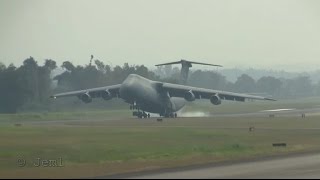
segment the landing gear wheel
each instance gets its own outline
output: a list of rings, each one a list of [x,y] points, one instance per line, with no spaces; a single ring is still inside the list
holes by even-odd
[[[144,115],[142,112],[138,111],[137,113],[137,117],[140,119],[141,119],[145,116]]]

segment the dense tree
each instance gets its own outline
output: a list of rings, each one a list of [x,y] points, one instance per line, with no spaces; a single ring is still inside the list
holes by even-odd
[[[18,69],[19,73],[21,73],[20,80],[19,82],[22,84],[28,94],[28,99],[30,102],[34,101],[38,101],[40,96],[39,91],[39,80],[38,71],[39,71],[37,62],[35,61],[33,57],[31,57],[23,61],[23,65]]]
[[[313,86],[312,84],[309,76],[301,76],[291,79],[284,80],[284,84],[282,88],[282,96],[287,97],[298,97],[309,96],[313,95]]]
[[[0,61],[0,72],[5,70],[6,68],[6,66],[2,63]]]
[[[63,63],[61,67],[64,68],[69,71],[73,71],[75,68],[75,67],[71,62],[67,61],[63,62]]]
[[[95,60],[95,64],[98,70],[104,73],[106,72],[106,67],[103,62],[99,60]]]
[[[256,87],[255,80],[253,78],[246,74],[242,74],[241,76],[237,78],[237,80],[234,84],[234,90],[241,93],[255,93],[256,91]]]
[[[39,65],[33,57],[28,57],[20,67],[15,67],[12,63],[8,66],[0,62],[0,92],[1,96],[0,105],[0,113],[14,113],[20,111],[28,111],[49,110],[58,103],[52,104],[48,97],[53,93],[111,85],[121,83],[130,73],[138,74],[147,78],[154,80],[174,83],[178,83],[180,71],[178,68],[166,67],[157,68],[155,71],[151,71],[143,65],[130,65],[126,63],[121,66],[118,65],[113,68],[99,60],[95,60],[94,64],[84,65],[75,65],[68,61],[63,62],[59,70],[55,61],[50,59],[46,59],[44,65]],[[304,96],[320,95],[320,83],[313,85],[309,76],[301,76],[289,79],[280,79],[269,76],[262,77],[255,82],[253,78],[246,74],[240,75],[235,83],[227,81],[225,76],[213,71],[207,71],[197,70],[189,74],[188,84],[192,86],[221,90],[225,90],[242,93],[266,93],[274,96],[278,98],[290,98]],[[60,99],[60,108],[70,108],[70,101],[73,102],[73,106],[79,107],[83,104],[75,98],[71,99]],[[52,71],[60,71],[59,75],[52,77]],[[57,87],[53,89],[53,80],[57,80]],[[108,106],[113,106],[108,103],[103,103],[103,107]]]
[[[268,94],[269,95],[275,96],[279,96],[279,95],[281,88],[282,84],[283,84],[280,79],[279,79],[269,76],[265,77],[262,77],[258,80],[256,84],[257,90],[259,92],[264,93],[264,92]]]
[[[220,74],[213,71],[204,71],[198,70],[192,73],[191,74],[187,83],[193,86],[199,87],[212,89],[225,90],[227,85],[227,82],[225,77]]]
[[[48,98],[52,92],[52,80],[51,73],[57,66],[56,67],[56,62],[50,59],[46,59],[45,62],[44,66],[40,67],[38,67],[38,80],[39,84],[38,85],[40,102],[44,103],[48,103]]]
[[[17,112],[18,108],[22,106],[24,103],[27,96],[26,92],[22,84],[20,84],[19,79],[21,75],[19,74],[17,69],[16,68],[13,64],[10,64],[5,70],[3,65],[0,69],[0,85],[1,83],[0,90],[1,99],[0,102],[0,113],[13,113]]]

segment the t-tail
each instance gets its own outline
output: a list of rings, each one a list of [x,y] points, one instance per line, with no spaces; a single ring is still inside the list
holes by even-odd
[[[196,62],[184,60],[182,58],[182,60],[174,62],[172,62],[161,64],[155,65],[157,66],[170,65],[177,64],[181,64],[182,66],[180,76],[180,84],[181,84],[185,85],[187,81],[188,78],[189,68],[192,67],[192,64],[196,64],[203,65],[213,66],[222,67],[221,65],[210,64],[206,63]]]

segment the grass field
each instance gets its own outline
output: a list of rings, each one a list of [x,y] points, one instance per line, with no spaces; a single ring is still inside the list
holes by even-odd
[[[320,115],[308,116],[304,119],[300,117],[277,117],[273,118],[263,117],[207,117],[166,119],[162,122],[157,122],[155,118],[141,120],[130,117],[131,112],[127,110],[114,110],[110,111],[99,111],[63,113],[37,113],[10,115],[0,115],[0,178],[62,178],[93,177],[120,173],[197,164],[235,160],[291,153],[320,150]],[[271,103],[253,102],[243,104],[239,109],[233,104],[227,103],[219,108],[203,106],[197,107],[193,103],[186,107],[196,111],[202,110],[212,113],[222,113],[234,111],[241,112],[253,112],[265,109],[282,108],[311,108],[318,107],[317,98],[305,100],[295,100]],[[62,160],[63,167],[35,167],[38,158],[46,160]],[[287,147],[273,147],[271,143],[287,143]],[[26,163],[24,167],[19,167],[20,163],[19,159]],[[251,126],[255,127],[254,132],[248,132]],[[302,101],[306,102],[304,106],[300,105]]]

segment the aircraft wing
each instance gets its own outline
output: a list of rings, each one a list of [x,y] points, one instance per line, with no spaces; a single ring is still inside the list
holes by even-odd
[[[49,97],[54,98],[56,98],[72,96],[76,96],[81,97],[81,95],[85,94],[89,94],[90,96],[90,97],[94,98],[103,96],[103,92],[104,93],[108,92],[111,97],[115,97],[119,95],[119,91],[121,84],[116,84],[118,85],[114,85],[108,86],[95,88],[89,89],[80,90],[76,91],[72,91],[63,93],[55,94]]]
[[[276,101],[276,100],[271,98],[259,96],[250,95],[246,94],[229,92],[225,91],[221,91],[210,89],[200,88],[175,84],[167,83],[162,83],[160,86],[161,89],[169,93],[170,97],[180,97],[184,98],[186,94],[186,93],[191,91],[194,95],[196,99],[209,99],[214,95],[216,95],[220,97],[220,99],[225,100],[240,101],[244,102],[246,98],[247,99],[265,100]]]

